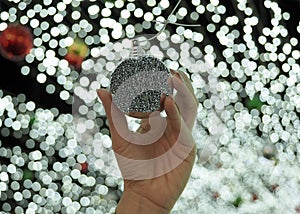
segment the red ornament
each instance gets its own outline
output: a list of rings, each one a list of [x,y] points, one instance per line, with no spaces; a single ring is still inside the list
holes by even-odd
[[[256,193],[252,193],[252,200],[254,201],[258,200],[258,195]]]
[[[80,164],[81,168],[81,172],[83,173],[87,173],[88,171],[88,164],[89,163],[85,162]]]
[[[0,37],[0,53],[6,58],[13,61],[20,61],[24,59],[24,58],[30,51],[33,47],[33,36],[29,28],[20,24],[10,24],[5,30],[1,32]]]
[[[270,186],[270,191],[274,193],[277,189],[279,186],[278,184],[274,184]]]
[[[69,64],[75,68],[75,69],[80,70],[82,62],[83,62],[84,58],[79,56],[78,55],[71,52],[69,54],[68,52],[65,56],[65,58],[69,63]]]
[[[212,198],[215,199],[219,198],[220,196],[221,195],[217,192],[213,192],[212,194]]]
[[[67,50],[68,50],[67,55],[66,53],[65,58],[69,63],[69,64],[79,70],[81,67],[81,65],[87,55],[88,51],[88,47],[87,46],[82,39],[78,38],[75,38],[73,44],[70,46],[69,46]]]

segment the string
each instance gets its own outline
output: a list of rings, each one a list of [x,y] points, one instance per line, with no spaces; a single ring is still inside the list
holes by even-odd
[[[173,15],[180,4],[182,0],[179,0],[176,4],[172,11],[169,15],[167,19],[166,20],[162,22],[163,21],[154,20],[151,22],[159,23],[163,24],[162,28],[153,36],[143,41],[137,41],[135,42],[142,43],[140,42],[150,41],[157,38],[165,29],[169,23],[170,24],[180,26],[189,27],[193,27],[202,26],[199,24],[188,24],[176,23],[170,22],[170,19],[172,15]]]
[[[177,25],[177,26],[192,27],[197,27],[202,25],[200,24],[190,24],[178,23],[168,22],[168,24]],[[154,22],[164,24],[165,22],[160,21],[156,20],[151,21]]]
[[[169,22],[166,20],[165,22],[161,22],[164,24],[162,28],[159,30],[161,31],[159,31],[153,36],[147,39],[149,41],[150,39],[150,41],[156,38],[164,31],[166,27]]]
[[[177,8],[181,2],[181,0],[179,0],[176,5],[173,9],[171,13],[169,15],[167,19],[168,20],[170,20],[170,18],[175,12]]]

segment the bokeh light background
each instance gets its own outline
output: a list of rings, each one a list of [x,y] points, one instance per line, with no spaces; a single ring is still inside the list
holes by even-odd
[[[112,152],[110,135],[103,107],[96,95],[96,89],[109,87],[111,73],[117,61],[126,56],[126,52],[119,51],[125,46],[118,41],[144,34],[155,34],[160,31],[163,23],[178,2],[163,0],[159,1],[151,0],[144,1],[124,0],[109,1],[99,0],[45,0],[41,1],[23,0],[0,0],[0,38],[11,23],[27,27],[32,34],[32,44],[24,42],[31,50],[23,56],[6,56],[1,42],[0,115],[0,213],[113,213],[123,190],[123,183]],[[170,22],[158,38],[158,44],[148,47],[150,51],[164,50],[165,54],[162,59],[169,68],[184,71],[190,78],[199,101],[198,116],[193,132],[197,144],[198,154],[189,182],[171,213],[300,213],[300,123],[299,119],[300,103],[300,73],[299,60],[300,6],[297,0],[239,0],[233,1],[205,0],[181,1],[178,8],[170,18]],[[74,94],[86,97],[78,108],[78,113],[86,119],[75,128],[72,109]],[[90,133],[90,143],[83,147],[74,137],[78,130],[82,133]],[[130,122],[131,128],[136,128],[135,120]],[[201,26],[188,26],[193,24],[201,24]],[[94,78],[87,78],[91,73]]]

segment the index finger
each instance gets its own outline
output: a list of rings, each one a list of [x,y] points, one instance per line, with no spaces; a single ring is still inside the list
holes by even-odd
[[[190,130],[192,129],[194,124],[197,112],[197,106],[198,102],[196,100],[194,93],[192,93],[188,87],[184,84],[182,80],[175,76],[176,77],[172,77],[172,79],[173,87],[177,90],[177,94],[175,96],[175,101],[178,107],[183,119],[187,125]]]

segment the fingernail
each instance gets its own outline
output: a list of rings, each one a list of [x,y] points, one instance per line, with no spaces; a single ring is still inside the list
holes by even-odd
[[[176,71],[171,69],[172,76],[173,75],[175,75],[179,77],[179,75],[178,71]]]
[[[98,96],[101,101],[102,101],[101,96],[101,89],[97,89],[96,91]]]
[[[179,74],[180,79],[184,81],[185,80],[183,76],[181,71],[178,71],[178,76]]]
[[[174,76],[182,80],[182,77],[178,71],[174,71],[173,76],[171,77],[175,77]]]

